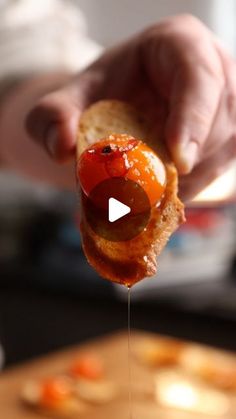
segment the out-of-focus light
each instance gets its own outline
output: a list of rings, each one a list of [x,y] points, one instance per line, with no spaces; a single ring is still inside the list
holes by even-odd
[[[196,393],[191,386],[186,383],[182,382],[183,383],[171,383],[167,386],[162,389],[161,394],[159,390],[159,392],[161,395],[161,399],[165,401],[165,403],[169,405],[170,406],[174,406],[174,407],[178,406],[179,408],[188,409],[195,405],[197,401],[197,397]]]
[[[194,202],[215,202],[224,201],[229,199],[236,195],[236,166],[234,163],[234,166],[218,178],[213,182],[205,189],[200,193],[197,196],[194,200]]]
[[[155,384],[155,390],[156,400],[163,405],[170,408],[182,409],[194,413],[205,414],[214,416],[217,415],[217,417],[226,414],[230,408],[230,403],[227,396],[217,391],[199,385],[186,378],[181,377],[179,374],[172,371],[160,371],[156,377]]]

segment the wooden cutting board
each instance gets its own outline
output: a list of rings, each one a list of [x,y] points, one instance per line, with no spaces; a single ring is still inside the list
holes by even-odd
[[[127,334],[122,332],[107,337],[101,338],[91,342],[46,356],[37,360],[3,372],[0,376],[0,419],[38,419],[45,417],[24,406],[20,400],[20,394],[23,386],[26,381],[64,372],[74,357],[82,351],[87,350],[97,351],[104,358],[107,372],[107,377],[117,383],[122,390],[115,400],[103,405],[97,406],[88,406],[84,412],[76,417],[83,419],[130,419],[129,409],[128,376]],[[161,408],[155,401],[151,394],[153,375],[152,371],[132,358],[133,406],[133,419],[222,419],[222,416],[208,416],[192,414],[186,412]],[[139,332],[132,332],[131,343],[132,349],[146,338],[149,338],[154,335]],[[226,419],[235,419],[236,415],[236,405],[229,414],[223,417]]]

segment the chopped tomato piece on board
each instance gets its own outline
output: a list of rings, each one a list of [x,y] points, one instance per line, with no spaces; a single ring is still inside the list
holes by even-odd
[[[102,378],[104,374],[104,368],[103,363],[100,357],[99,357],[94,354],[89,354],[84,354],[77,358],[71,366],[70,371],[71,375],[75,377],[81,377],[87,379],[94,380]]]
[[[58,377],[54,378],[50,378],[42,382],[41,386],[40,405],[46,407],[53,407],[67,400],[68,400],[72,393],[71,388],[69,381],[65,378],[61,377]]]

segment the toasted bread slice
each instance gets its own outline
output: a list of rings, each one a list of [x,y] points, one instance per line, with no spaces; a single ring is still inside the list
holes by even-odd
[[[184,206],[177,197],[178,187],[178,178],[176,168],[170,159],[167,151],[164,146],[163,142],[157,142],[152,129],[145,117],[130,105],[119,101],[106,100],[97,102],[84,112],[80,120],[77,143],[77,158],[91,144],[111,134],[129,134],[136,138],[144,141],[155,150],[164,163],[167,177],[167,183],[164,196],[159,207],[152,208],[149,223],[143,232],[129,241],[117,242],[111,242],[97,235],[86,222],[86,218],[82,216],[81,229],[84,252],[89,262],[99,273],[103,277],[128,286],[132,285],[145,277],[153,276],[157,270],[157,258],[166,244],[170,236],[184,220]]]

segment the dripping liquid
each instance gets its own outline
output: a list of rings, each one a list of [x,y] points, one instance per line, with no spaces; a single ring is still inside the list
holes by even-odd
[[[132,383],[131,364],[131,312],[130,308],[131,308],[130,304],[131,300],[131,289],[132,288],[128,287],[128,383],[129,403],[129,419],[133,419],[133,412],[132,393]]]

